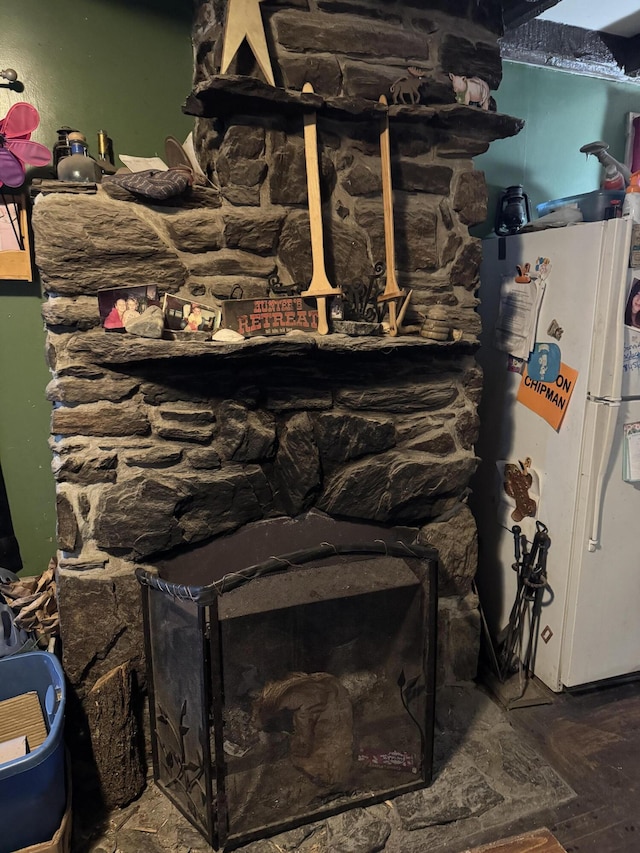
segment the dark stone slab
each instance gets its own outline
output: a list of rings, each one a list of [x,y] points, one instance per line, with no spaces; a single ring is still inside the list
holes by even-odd
[[[55,457],[52,464],[52,471],[57,482],[61,483],[66,482],[81,485],[116,482],[118,457],[116,452],[103,451],[89,447],[83,449],[79,454],[73,453]]]
[[[435,461],[430,455],[417,452],[400,452],[393,450],[374,457],[344,466],[327,479],[322,493],[317,503],[318,508],[330,514],[350,518],[357,516],[364,519],[386,523],[411,524],[430,517],[432,501],[436,495],[455,494],[464,488],[476,467],[476,460],[470,456]]]
[[[150,428],[148,420],[143,411],[134,404],[118,403],[90,403],[71,408],[62,407],[54,409],[52,416],[52,433],[64,435],[89,435],[102,436],[129,435],[147,435]]]
[[[276,443],[276,430],[275,421],[271,413],[250,411],[247,407],[235,402],[227,401],[218,408],[217,417],[219,424],[218,440],[217,444],[221,458],[237,462],[249,462],[265,460],[273,456]]]
[[[238,249],[262,255],[275,254],[281,229],[285,218],[284,213],[275,213],[253,214],[249,217],[245,214],[225,213],[224,222],[224,237],[227,248]]]
[[[47,386],[46,392],[47,400],[61,402],[71,406],[86,403],[96,403],[101,401],[118,402],[130,397],[139,386],[139,382],[132,377],[118,377],[114,375],[104,375],[100,377],[84,378],[63,377],[52,380]]]
[[[322,104],[322,99],[319,95],[302,93],[273,87],[255,78],[229,75],[229,76],[210,77],[197,84],[193,91],[188,97],[182,109],[188,115],[212,117],[230,115],[271,115],[276,107],[280,114],[299,114],[303,107],[318,109]]]
[[[476,76],[486,81],[492,91],[497,89],[502,79],[502,65],[499,46],[496,39],[493,43],[478,41],[474,42],[459,35],[449,34],[445,35],[440,46],[440,61],[441,67],[445,72],[471,77]]]
[[[453,200],[453,207],[459,215],[461,220],[467,225],[476,225],[484,222],[487,217],[487,191],[484,173],[468,171],[462,173],[459,177]]]
[[[66,676],[83,699],[95,681],[114,667],[130,661],[144,683],[144,671],[141,626],[141,613],[139,585],[131,570],[113,573],[99,569],[92,571],[77,572],[60,569],[57,574],[58,598],[63,646],[63,663]],[[92,626],[90,631],[83,630],[86,625]]]
[[[382,57],[396,56],[419,64],[424,57],[426,45],[423,35],[384,22],[372,21],[351,15],[327,14],[320,13],[313,16],[297,11],[282,11],[272,17],[275,37],[279,44],[289,51],[343,54],[349,57],[359,56]]]
[[[396,442],[395,424],[391,419],[372,416],[362,416],[337,412],[321,413],[312,416],[315,437],[322,459],[335,463],[341,462],[390,449]]]
[[[285,88],[301,91],[306,82],[311,83],[315,92],[322,96],[340,95],[342,86],[342,78],[340,66],[336,57],[323,55],[302,57],[287,53],[283,53],[278,60]]]
[[[57,534],[58,547],[62,550],[67,551],[74,551],[77,546],[79,534],[78,524],[72,504],[63,492],[58,492],[56,496]]]
[[[105,487],[97,499],[93,535],[98,546],[107,550],[120,549],[133,557],[139,558],[170,549],[176,545],[201,541],[212,536],[235,529],[241,525],[260,518],[268,508],[270,491],[261,471],[254,466],[247,466],[243,469],[235,468],[207,473],[200,471],[198,475],[170,475],[165,471],[162,480],[151,475],[139,475]]]
[[[268,178],[269,194],[272,204],[282,205],[305,204],[307,200],[307,193],[306,172],[303,141],[297,137],[288,137],[281,133],[272,133],[272,155]],[[283,238],[281,235],[281,247]]]
[[[105,286],[104,269],[109,268],[109,287],[145,285],[152,281],[160,286],[170,281],[174,288],[186,279],[186,271],[175,251],[171,249],[153,226],[139,215],[136,207],[97,196],[51,194],[44,197],[34,208],[32,219],[35,240],[36,262],[43,275],[45,290],[63,294],[94,294]],[[66,222],[66,227],[60,230],[60,221]],[[125,254],[122,250],[123,244],[128,248]]]
[[[204,252],[220,249],[223,245],[223,231],[224,225],[222,217],[219,212],[210,210],[195,210],[182,212],[166,220],[167,229],[171,238],[179,250],[189,252]]]
[[[327,820],[327,850],[340,850],[340,853],[377,853],[384,850],[391,833],[391,824],[387,809],[378,807],[373,807],[369,809],[355,809]]]
[[[274,468],[274,479],[276,484],[275,497],[276,504],[283,508],[285,514],[295,516],[310,508],[316,495],[320,488],[320,461],[318,449],[315,443],[312,423],[308,413],[299,413],[291,416],[279,436],[279,446]]]
[[[45,323],[52,328],[65,327],[84,331],[102,325],[96,297],[53,297],[49,296],[42,306],[42,316]]]
[[[503,798],[489,783],[483,775],[472,767],[467,767],[461,770],[445,769],[442,775],[441,786],[446,792],[443,796],[437,788],[405,795],[396,799],[395,804],[404,830],[413,831],[440,824],[445,824],[481,815],[503,802]]]
[[[413,191],[442,195],[448,195],[453,175],[451,167],[418,162],[414,160],[402,159],[394,163],[393,176],[394,185],[398,190]]]

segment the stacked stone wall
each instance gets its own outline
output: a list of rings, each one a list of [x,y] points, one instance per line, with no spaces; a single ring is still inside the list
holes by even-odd
[[[473,678],[479,643],[479,620],[472,582],[476,566],[476,528],[465,499],[476,461],[477,407],[482,378],[474,359],[479,325],[476,294],[482,247],[468,229],[487,218],[486,187],[471,159],[494,139],[517,132],[518,122],[455,103],[448,72],[483,77],[495,90],[501,78],[499,3],[470,0],[294,0],[261,4],[277,87],[297,91],[309,80],[325,103],[318,116],[325,253],[329,279],[343,288],[364,286],[385,255],[379,136],[381,125],[374,104],[410,66],[422,69],[421,105],[389,111],[398,283],[412,293],[407,322],[418,322],[437,304],[461,340],[441,345],[401,338],[392,341],[298,334],[293,340],[247,341],[245,345],[149,340],[102,330],[97,295],[100,289],[154,284],[163,292],[216,305],[234,295],[266,297],[273,274],[283,283],[308,287],[312,271],[301,111],[264,107],[259,116],[250,110],[251,98],[216,112],[203,94],[219,68],[224,1],[197,3],[194,36],[196,106],[195,148],[208,182],[183,198],[155,205],[123,192],[41,195],[33,212],[36,258],[46,294],[47,358],[53,376],[47,392],[53,405],[51,446],[57,490],[60,602],[66,671],[81,701],[100,677],[128,660],[144,682],[139,592],[133,569],[262,519],[318,509],[336,518],[415,526],[420,543],[434,544],[441,554],[439,680],[449,683]],[[256,72],[250,52],[242,50],[232,72],[248,79]]]

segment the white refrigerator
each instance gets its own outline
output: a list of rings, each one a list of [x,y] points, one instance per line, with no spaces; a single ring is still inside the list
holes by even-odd
[[[548,528],[547,580],[537,632],[534,674],[554,692],[640,671],[640,490],[634,444],[635,425],[640,436],[640,331],[625,325],[625,309],[635,277],[628,265],[632,225],[628,218],[575,225],[484,241],[479,310],[484,323],[478,360],[484,371],[484,390],[480,408],[479,467],[472,484],[471,505],[478,523],[479,547],[478,592],[490,631],[498,641],[503,634],[516,593],[513,526],[517,523],[531,542],[537,519]]]

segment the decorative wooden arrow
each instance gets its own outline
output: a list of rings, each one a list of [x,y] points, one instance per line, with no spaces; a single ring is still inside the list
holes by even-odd
[[[312,278],[309,288],[300,295],[316,298],[318,310],[318,334],[325,335],[329,332],[328,326],[326,298],[342,294],[342,290],[332,286],[326,274],[323,243],[323,231],[320,188],[316,118],[316,111],[307,111],[304,115],[304,138],[311,240],[312,258]],[[305,83],[302,90],[305,93],[314,93],[311,83]]]
[[[224,75],[245,38],[255,57],[259,67],[266,79],[274,87],[275,82],[268,50],[264,28],[260,12],[259,4],[263,0],[228,0],[223,43],[223,49],[220,73]]]
[[[378,297],[378,303],[388,303],[389,317],[389,334],[394,337],[398,334],[397,311],[399,300],[403,299],[405,295],[404,291],[399,288],[396,278],[395,267],[395,250],[391,166],[388,113],[384,111],[380,136],[381,170],[383,198],[384,226],[386,265],[386,284],[384,292]],[[383,94],[379,99],[379,103],[386,107],[388,102]]]

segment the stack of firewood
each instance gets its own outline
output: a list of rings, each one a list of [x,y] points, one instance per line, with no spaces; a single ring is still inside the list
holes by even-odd
[[[52,558],[46,571],[41,576],[21,578],[11,583],[0,584],[0,592],[15,615],[15,625],[29,633],[37,640],[38,647],[47,648],[53,638],[57,637],[59,632],[59,621],[56,594],[55,572],[56,562]]]

